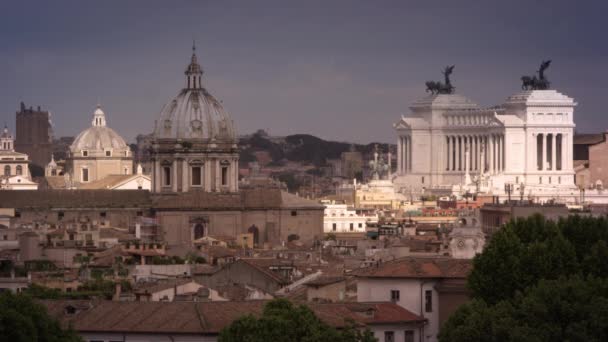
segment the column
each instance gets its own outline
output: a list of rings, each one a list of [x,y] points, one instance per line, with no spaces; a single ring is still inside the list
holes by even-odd
[[[451,162],[450,169],[451,171],[455,171],[456,169],[456,138],[455,136],[451,136],[451,152],[450,150]]]
[[[496,136],[497,140],[497,173],[500,173],[502,170],[502,135],[498,135]]]
[[[183,159],[182,162],[182,192],[186,192],[189,191],[189,184],[190,182],[188,177],[189,171],[189,167],[187,159]]]
[[[174,159],[172,164],[172,168],[171,173],[172,171],[172,180],[171,178],[172,184],[172,190],[173,192],[177,192],[178,183],[177,174],[177,159]]]
[[[408,173],[408,151],[407,140],[407,136],[403,136],[405,137],[402,137],[402,142],[403,146],[402,150],[403,156],[403,167],[404,173]]]
[[[412,168],[413,154],[412,141],[411,136],[408,136],[408,165],[409,165],[408,169],[411,173]]]
[[[153,178],[154,182],[153,187],[155,192],[160,192],[161,186],[161,178],[160,161],[158,160],[154,160],[154,176]]]
[[[492,174],[494,173],[494,137],[495,136],[491,135],[489,137],[489,161],[489,173]]]
[[[478,170],[478,137],[476,136],[474,136],[474,141],[473,139],[474,145],[473,153],[474,155],[474,163],[473,170]]]
[[[449,136],[446,136],[446,153],[447,155],[445,159],[446,161],[446,171],[449,170],[450,160],[450,140]]]
[[[402,155],[402,137],[400,136],[398,137],[397,146],[397,168],[397,172],[400,176],[402,173],[402,164],[403,160]]]
[[[462,138],[463,137],[459,136],[457,138],[457,164],[456,169],[459,171],[463,170],[462,169]]]
[[[544,171],[546,169],[547,165],[547,135],[545,134],[541,134],[541,139],[539,140],[543,143],[541,143],[541,158],[540,169]]]
[[[551,146],[551,169],[552,171],[556,171],[557,170],[556,165],[556,133],[552,133],[551,136],[552,141]]]
[[[206,191],[212,191],[211,174],[212,160],[207,160],[204,164],[204,178],[203,189]]]
[[[459,171],[463,171],[464,169],[464,159],[465,161],[464,150],[465,140],[464,136],[460,136],[459,139]]]

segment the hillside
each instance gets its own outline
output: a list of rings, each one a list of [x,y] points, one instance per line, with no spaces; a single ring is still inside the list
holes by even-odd
[[[373,143],[364,145],[360,144],[353,144],[345,142],[327,141],[311,135],[305,134],[290,135],[285,137],[270,137],[262,131],[258,131],[252,135],[240,138],[239,142],[241,162],[246,163],[256,160],[254,153],[256,152],[265,151],[269,153],[273,164],[277,164],[285,161],[299,162],[305,164],[312,164],[318,167],[326,165],[327,161],[333,159],[339,159],[342,153],[348,151],[352,148],[356,151],[358,151],[365,155],[372,153],[376,144],[382,153],[386,153],[387,144]]]

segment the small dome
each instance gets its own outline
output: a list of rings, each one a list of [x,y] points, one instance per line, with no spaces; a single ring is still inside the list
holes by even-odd
[[[202,69],[197,61],[194,49],[191,61],[185,72],[186,78],[186,87],[172,100],[164,106],[156,123],[154,134],[154,139],[197,140],[220,141],[233,143],[236,139],[236,134],[233,122],[230,117],[225,111],[221,103],[202,86]]]
[[[101,151],[109,149],[114,150],[121,150],[128,149],[128,146],[122,137],[112,129],[106,126],[105,114],[104,114],[99,105],[93,115],[92,127],[90,127],[81,132],[75,139],[70,148],[71,152],[75,152],[85,150],[96,150]]]

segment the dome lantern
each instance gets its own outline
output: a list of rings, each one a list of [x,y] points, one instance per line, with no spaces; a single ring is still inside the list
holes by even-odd
[[[93,116],[92,126],[97,127],[105,127],[106,125],[105,114],[101,109],[101,108],[100,104],[98,104]]]
[[[203,71],[197,60],[195,43],[193,41],[192,51],[191,62],[188,66],[185,72],[186,78],[186,89],[198,89],[202,88],[202,79]]]

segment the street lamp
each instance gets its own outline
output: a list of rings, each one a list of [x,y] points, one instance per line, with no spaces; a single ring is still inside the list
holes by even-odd
[[[508,195],[508,203],[512,202],[511,201],[511,194],[513,190],[514,189],[513,184],[509,183],[505,183],[504,187],[505,189],[505,191]]]
[[[520,195],[520,202],[523,202],[523,198],[525,193],[525,185],[522,181],[522,183],[520,183],[520,189],[519,187]]]

